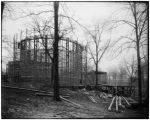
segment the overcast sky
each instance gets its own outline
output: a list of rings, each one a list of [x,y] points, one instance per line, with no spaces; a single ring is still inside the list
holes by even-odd
[[[99,23],[100,23],[118,18],[126,19],[124,18],[128,17],[130,18],[130,14],[128,11],[124,11],[121,9],[125,7],[123,3],[117,2],[66,2],[64,3],[60,3],[59,11],[61,15],[62,14],[63,14],[71,16],[83,25],[90,29],[91,29],[95,28],[93,26]],[[43,10],[53,10],[53,3],[41,2],[40,3],[34,2],[8,2],[8,3],[12,8],[11,18],[17,18],[21,16],[25,15],[25,13],[29,13],[36,12],[36,13]],[[19,33],[20,33],[20,29],[24,31],[31,22],[31,17],[26,17],[21,19],[13,20],[12,21],[9,17],[5,17],[3,21],[3,34],[6,35],[9,40],[12,41],[13,39],[14,34]],[[134,51],[131,51],[126,54],[125,53],[121,55],[115,59],[109,54],[105,55],[99,65],[99,68],[104,71],[106,71],[111,67],[117,66],[124,57],[129,58]],[[85,33],[81,27],[75,23],[73,23],[76,29],[76,33],[78,37],[79,42],[85,45],[87,41],[86,42],[87,37]],[[129,27],[126,26],[122,26],[122,29],[117,29],[112,32],[112,41],[116,40],[121,34],[125,34],[129,31]],[[43,19],[47,19],[52,18],[53,14],[51,11],[50,13],[46,13],[42,14],[41,15]],[[8,52],[7,51],[3,49],[3,56],[8,56]],[[64,25],[66,21],[64,19]],[[72,38],[76,39],[76,36]],[[45,6],[40,6],[40,5],[44,5]]]

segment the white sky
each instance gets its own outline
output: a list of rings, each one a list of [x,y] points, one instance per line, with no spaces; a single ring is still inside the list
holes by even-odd
[[[65,10],[66,10],[68,15],[71,16],[73,15],[73,18],[79,21],[80,23],[88,28],[90,28],[98,23],[105,22],[103,21],[113,19],[118,16],[123,19],[126,17],[127,17],[127,12],[122,12],[122,10],[121,9],[125,6],[121,3],[117,2],[65,2],[65,4],[61,3],[60,8],[59,7],[60,12],[63,12],[62,14],[64,14],[63,10],[62,10],[62,6],[64,6]],[[7,34],[7,36],[10,41],[14,40],[12,39],[15,33],[20,33],[20,30],[25,30],[31,21],[31,19],[26,17],[27,18],[15,20],[10,20],[9,18],[5,18],[3,21],[3,31],[6,36]],[[12,15],[16,17],[19,16],[21,11],[24,10],[25,12],[30,11],[30,12],[37,11],[46,10],[50,9],[53,10],[53,6],[48,5],[46,6],[42,6],[40,7],[36,5],[33,5],[37,2],[33,3],[21,2],[9,2],[9,3],[12,7],[14,11]],[[104,71],[106,71],[111,67],[118,65],[122,58],[127,57],[125,58],[129,58],[131,55],[133,51],[129,52],[127,53],[129,54],[124,54],[117,58],[112,60],[112,58],[111,54],[106,55],[102,60],[99,65],[99,68]],[[78,25],[74,23],[76,27],[78,32],[77,32],[80,44],[81,43],[86,44],[86,40],[87,36],[85,36],[85,32],[83,32],[83,28],[82,30]],[[124,28],[114,31],[112,35],[113,38],[111,39],[115,40],[120,34],[125,33],[128,31],[128,28],[124,27]],[[49,14],[44,14],[43,18],[48,18],[54,14],[51,13],[47,13]],[[4,49],[2,55],[7,56],[8,54]],[[47,2],[44,2],[40,4],[47,4]],[[51,5],[53,4],[52,2]],[[67,7],[65,6],[66,5],[67,5]]]

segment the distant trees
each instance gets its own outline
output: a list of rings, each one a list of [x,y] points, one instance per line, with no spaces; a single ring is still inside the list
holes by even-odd
[[[119,80],[118,82],[120,86],[122,84],[126,85],[128,83],[127,78],[127,72],[125,68],[121,63],[118,67],[118,74],[117,72]]]
[[[113,68],[109,68],[108,77],[109,75],[109,85],[115,86],[117,81],[116,81],[118,76],[118,72],[119,74],[117,67],[115,66],[111,67]]]
[[[127,72],[127,74],[130,80],[130,85],[132,86],[135,79],[136,69],[137,71],[137,66],[136,62],[137,62],[134,57],[133,55],[131,61],[131,62],[124,60],[124,65]]]

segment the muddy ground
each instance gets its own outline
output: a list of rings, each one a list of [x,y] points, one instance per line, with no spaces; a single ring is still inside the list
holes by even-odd
[[[2,118],[9,118],[13,119],[20,118],[67,118],[147,118],[146,110],[144,108],[141,110],[132,110],[124,108],[119,108],[119,112],[112,111],[108,111],[108,107],[112,98],[104,99],[94,96],[94,99],[98,102],[96,103],[92,102],[87,96],[85,93],[84,95],[82,90],[76,90],[60,89],[62,90],[60,91],[71,95],[67,99],[72,101],[81,105],[80,107],[63,100],[60,102],[55,102],[52,97],[38,96],[11,91],[6,91],[2,90]]]

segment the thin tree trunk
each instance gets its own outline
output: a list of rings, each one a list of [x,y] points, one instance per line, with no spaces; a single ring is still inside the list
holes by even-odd
[[[138,66],[138,86],[139,90],[138,88],[139,96],[139,104],[141,107],[142,101],[142,85],[141,72],[141,66],[140,55],[139,44],[137,44],[137,52]]]
[[[132,75],[131,78],[131,86],[132,88],[133,79]]]
[[[148,69],[149,64],[148,60],[149,52],[149,44],[148,40],[149,32],[147,32],[147,56],[146,60],[147,68],[146,68],[147,82],[146,81],[147,85],[146,88],[147,86],[146,91],[147,96],[146,94],[146,96],[145,103],[148,108],[149,108],[149,72],[148,74],[149,68]],[[149,13],[149,3],[146,3],[147,12],[147,16]],[[149,20],[147,24],[148,26],[149,24]]]
[[[96,76],[96,92],[98,89],[98,64],[96,64],[96,74],[95,72]]]
[[[98,89],[98,47],[97,43],[95,43],[96,45],[96,92]]]
[[[51,67],[52,65],[51,69],[52,67],[51,72],[51,87],[53,87],[54,81],[54,61],[52,57],[52,63]]]
[[[55,27],[54,25],[55,30],[55,34],[54,49],[54,58],[53,56],[54,62],[54,70],[53,68],[54,72],[54,100],[59,101],[60,101],[59,90],[59,78],[58,74],[59,76],[58,71],[58,45],[59,41],[58,28],[58,16],[59,2],[56,2],[55,0],[54,5],[54,21]]]
[[[5,3],[3,2],[1,2],[1,21],[3,17],[3,14]]]
[[[140,48],[139,44],[140,40],[139,42],[138,32],[137,17],[136,7],[136,3],[135,2],[133,8],[134,6],[134,14],[133,12],[135,23],[135,28],[136,40],[137,52],[137,56],[138,70],[138,101],[141,108],[142,102],[142,86],[141,71],[141,65],[140,52]]]

